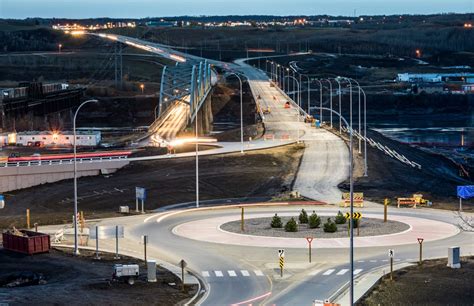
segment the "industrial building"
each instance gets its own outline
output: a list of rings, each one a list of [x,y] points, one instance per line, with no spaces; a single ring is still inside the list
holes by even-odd
[[[35,146],[39,147],[48,146],[72,146],[74,137],[72,132],[68,132],[30,131],[28,132],[10,133],[0,134],[0,146],[10,145],[25,146]],[[101,140],[101,135],[100,131],[76,131],[76,146],[83,146],[92,147],[100,145]]]
[[[452,82],[456,82],[470,84],[474,84],[474,73],[424,73],[420,74],[406,73],[398,74],[397,80],[401,82],[418,83],[431,83]]]

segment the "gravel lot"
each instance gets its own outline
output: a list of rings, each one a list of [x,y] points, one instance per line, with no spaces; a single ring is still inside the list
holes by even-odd
[[[338,231],[334,233],[327,233],[323,231],[323,225],[327,220],[329,218],[334,221],[334,216],[321,216],[321,224],[319,228],[314,229],[310,229],[307,224],[299,224],[299,228],[298,232],[285,232],[284,228],[270,228],[271,218],[261,218],[249,219],[245,221],[245,234],[251,235],[277,237],[304,238],[310,236],[320,238],[343,238],[348,236],[347,231],[348,223],[338,225]],[[410,227],[407,224],[395,221],[388,221],[385,225],[382,219],[361,218],[359,232],[360,236],[366,236],[383,235],[395,233],[407,230]],[[221,225],[221,229],[227,231],[237,233],[241,233],[240,228],[240,220],[226,223]],[[283,225],[289,220],[291,219],[291,215],[287,217],[281,217]],[[295,214],[294,219],[298,221],[298,214]],[[357,234],[357,229],[353,229],[356,236]],[[308,211],[308,215],[312,214]]]

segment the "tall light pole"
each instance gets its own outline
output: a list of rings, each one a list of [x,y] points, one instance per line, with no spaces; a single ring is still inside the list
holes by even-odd
[[[332,110],[332,82],[328,79],[323,79],[323,80],[328,82],[329,84],[330,101],[330,109]],[[330,126],[332,130],[333,127],[333,122],[332,115],[333,113],[331,110],[330,115]]]
[[[302,75],[305,76],[307,79],[307,92],[308,96],[307,97],[308,101],[307,103],[308,115],[310,115],[310,101],[311,101],[310,99],[311,95],[310,97],[311,87],[311,81],[308,75]],[[301,77],[301,74],[300,75]]]
[[[76,132],[76,119],[79,111],[85,104],[90,103],[97,103],[99,100],[91,99],[93,100],[88,100],[79,105],[74,115],[73,120],[73,158],[74,164],[73,168],[74,196],[74,218],[73,216],[74,224],[74,255],[79,255],[78,242],[78,226],[77,217],[78,213],[77,196],[77,156],[76,139],[77,141]]]
[[[241,128],[241,153],[244,153],[244,147],[243,124],[243,95],[242,80],[240,76],[237,73],[233,72],[229,74],[229,76],[232,75],[236,76],[238,78],[240,85],[240,110]]]
[[[288,79],[291,78],[295,81],[298,87],[298,93],[301,89],[300,84],[297,79],[293,76],[289,76],[288,74]],[[297,115],[298,123],[301,121],[300,120],[300,104],[299,106],[300,101],[296,102],[298,103]],[[298,124],[297,133],[297,141],[299,144],[300,140],[299,125],[299,124]],[[294,102],[294,99],[293,100]]]
[[[339,103],[339,113],[342,114],[342,106],[341,99],[342,101],[341,94],[341,85],[340,81],[336,78],[334,80],[336,81],[338,85]],[[342,118],[343,117],[339,116],[339,133],[341,136],[342,132]]]
[[[195,123],[195,137],[196,141],[195,148],[196,171],[196,208],[199,208],[200,204],[199,206],[199,161],[198,150],[199,152],[198,143],[198,112],[196,112]]]
[[[61,53],[61,50],[63,45],[62,44],[58,44],[58,53]]]
[[[350,187],[350,220],[349,218],[350,224],[350,305],[354,305],[354,250],[353,237],[354,239],[353,230],[353,192],[354,194],[353,187],[354,183],[353,176],[353,146],[352,142],[353,136],[352,119],[352,102],[350,108],[350,124],[343,118],[341,114],[331,109],[325,108],[322,109],[328,110],[332,113],[337,114],[346,125],[348,127],[350,136],[349,145],[350,152],[349,157],[349,165]]]
[[[322,104],[323,98],[322,94],[323,94],[322,92],[323,88],[322,83],[321,81],[316,79],[315,81],[319,83],[320,87],[320,122],[322,125]]]

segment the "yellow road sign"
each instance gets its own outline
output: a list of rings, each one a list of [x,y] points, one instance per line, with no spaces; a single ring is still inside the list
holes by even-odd
[[[361,218],[362,218],[362,214],[359,212],[354,212],[352,216],[353,219],[357,219],[357,220]],[[344,216],[346,219],[350,219],[350,213],[348,212],[347,213],[346,212]]]

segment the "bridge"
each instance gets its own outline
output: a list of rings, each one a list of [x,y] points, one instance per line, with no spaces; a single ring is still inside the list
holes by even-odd
[[[160,99],[157,107],[155,120],[150,126],[148,130],[148,135],[143,140],[145,144],[157,144],[170,141],[176,137],[178,133],[191,124],[196,118],[203,107],[215,82],[215,78],[211,69],[211,64],[221,63],[220,62],[209,60],[174,50],[168,46],[161,44],[153,43],[138,39],[120,35],[97,33],[87,33],[95,36],[131,46],[160,56],[176,63],[172,66],[165,66],[162,74],[160,90]],[[201,123],[199,126],[201,131],[206,130],[209,126],[210,107],[205,107],[200,118]]]

